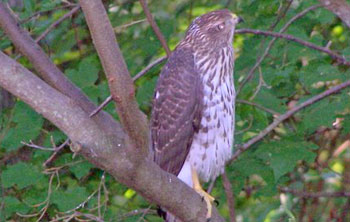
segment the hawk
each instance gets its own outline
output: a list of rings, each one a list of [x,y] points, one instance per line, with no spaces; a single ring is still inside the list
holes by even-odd
[[[207,219],[211,217],[211,203],[214,199],[201,188],[199,181],[207,182],[214,179],[224,172],[225,163],[232,155],[234,129],[235,97],[235,91],[233,79],[234,55],[232,44],[235,26],[241,19],[227,9],[210,12],[194,19],[187,31],[185,37],[171,54],[166,64],[162,70],[155,89],[151,119],[151,136],[155,162],[164,170],[175,175],[189,186],[196,190],[207,203],[208,210]]]

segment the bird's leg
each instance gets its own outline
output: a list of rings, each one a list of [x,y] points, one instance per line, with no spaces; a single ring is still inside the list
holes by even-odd
[[[204,190],[203,189],[200,184],[198,175],[195,169],[192,166],[191,170],[192,172],[192,176],[193,188],[203,199],[206,202],[207,206],[207,213],[206,218],[209,219],[211,218],[212,212],[212,202],[216,199],[213,197]]]

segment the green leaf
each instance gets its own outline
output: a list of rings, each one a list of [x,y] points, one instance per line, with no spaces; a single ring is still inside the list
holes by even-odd
[[[78,164],[76,164],[70,167],[70,171],[79,179],[80,179],[84,176],[86,176],[89,172],[92,167],[93,169],[93,165],[86,161],[85,161]]]
[[[274,186],[275,182],[274,175],[272,169],[265,163],[261,159],[253,157],[252,154],[243,155],[228,168],[231,173],[230,176],[230,180],[233,185],[233,189],[236,195],[240,192],[244,185],[244,181],[249,177],[253,175],[257,175],[264,180],[265,184],[260,184],[258,185],[263,186],[263,190],[266,187]]]
[[[291,172],[299,161],[303,160],[307,162],[312,162],[316,155],[310,151],[310,147],[314,147],[314,145],[303,141],[299,142],[285,139],[281,141],[275,141],[268,143],[262,144],[258,151],[257,151],[255,155],[268,163],[273,170],[276,183],[280,177],[289,172]]]
[[[30,14],[33,13],[35,7],[35,3],[34,0],[25,0],[27,1],[23,1],[25,10],[26,12],[26,14]]]
[[[331,23],[334,19],[335,18],[334,14],[327,10],[319,10],[316,12],[318,21],[322,23],[323,24]]]
[[[21,141],[28,142],[35,139],[39,134],[43,124],[43,118],[32,109],[28,105],[21,101],[16,103],[16,104],[12,121],[15,127],[10,128],[2,141],[1,140],[0,146],[1,146],[8,150],[13,150],[18,148],[22,146]]]
[[[141,106],[149,106],[153,97],[154,89],[157,79],[156,77],[155,77],[150,80],[145,81],[138,89],[136,94],[136,98],[139,104],[141,104]]]
[[[2,218],[1,213],[4,212],[5,216],[5,218],[10,218],[12,214],[17,213],[25,214],[28,213],[30,208],[23,203],[21,202],[15,197],[9,196],[7,196],[3,198],[4,204],[4,211],[0,211],[0,218]]]
[[[345,116],[344,115],[344,120],[342,125],[343,127],[343,131],[341,131],[345,134],[346,134],[350,133],[350,114],[349,114]]]
[[[2,184],[5,188],[8,188],[17,185],[19,189],[23,189],[24,188],[35,184],[41,180],[42,178],[43,180],[43,174],[39,172],[37,168],[30,164],[29,164],[21,162],[14,165],[9,166],[6,170],[4,170],[1,176]]]
[[[302,112],[303,114],[303,119],[302,126],[304,126],[300,129],[307,132],[307,133],[311,133],[315,131],[319,126],[331,127],[333,122],[336,120],[336,114],[339,112],[344,110],[344,105],[345,105],[344,101],[339,98],[335,97],[331,97],[333,98],[327,98],[321,101],[320,101],[312,106],[308,107]]]
[[[267,108],[269,108],[277,112],[284,113],[286,110],[285,101],[286,100],[277,98],[276,95],[271,92],[272,91],[265,88],[262,88],[257,95],[253,101]]]
[[[72,69],[66,70],[66,73],[70,80],[81,88],[93,86],[96,81],[98,77],[99,68],[98,62],[95,56],[91,56],[82,60],[79,64],[79,68],[78,70],[74,70]]]
[[[70,187],[66,190],[64,191],[60,190],[52,192],[52,203],[56,204],[59,210],[63,212],[66,211],[73,209],[77,207],[87,199],[88,195],[85,187],[80,187],[74,186],[76,187]]]

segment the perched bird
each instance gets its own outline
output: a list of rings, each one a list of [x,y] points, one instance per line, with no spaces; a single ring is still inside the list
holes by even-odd
[[[154,156],[154,160],[162,169],[175,175],[189,186],[196,190],[206,202],[208,209],[207,218],[211,217],[212,208],[211,204],[214,199],[201,188],[199,181],[207,182],[214,179],[224,172],[225,162],[231,157],[233,144],[235,104],[235,91],[233,79],[234,51],[232,46],[235,27],[241,18],[225,9],[210,12],[194,19],[187,31],[185,37],[171,54],[166,64],[162,70],[156,86],[153,102],[153,108],[151,118],[151,133]],[[172,215],[168,214],[166,221],[175,221]]]

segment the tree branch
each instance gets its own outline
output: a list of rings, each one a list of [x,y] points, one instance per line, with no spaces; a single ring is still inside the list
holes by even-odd
[[[17,22],[8,11],[4,3],[0,2],[0,26],[20,52],[29,59],[40,76],[51,86],[70,98],[84,110],[89,113],[93,111],[96,107],[81,90],[72,84],[66,77],[53,63],[40,47],[30,36],[28,32],[20,28]],[[109,132],[113,132],[116,130],[121,130],[110,115],[104,112],[102,112],[94,118],[99,124],[109,129]]]
[[[337,16],[350,28],[350,5],[345,1],[347,0],[319,0],[320,4],[321,2],[323,6],[332,12]]]
[[[68,18],[70,17],[77,12],[80,8],[79,4],[78,6],[76,6],[67,13],[61,17],[56,21],[49,26],[40,36],[35,39],[36,44],[37,43],[41,41],[48,33],[63,21]]]
[[[247,150],[254,144],[262,139],[275,128],[281,123],[285,120],[289,118],[293,115],[306,107],[311,105],[316,102],[342,90],[345,88],[350,87],[350,80],[333,87],[332,88],[327,90],[322,93],[315,96],[286,112],[285,114],[281,115],[272,123],[258,134],[258,135],[253,138],[246,143],[238,147],[237,151],[233,154],[232,158],[228,161],[228,164],[231,164],[234,160],[238,158],[240,154]]]
[[[141,77],[147,73],[150,69],[164,61],[168,57],[164,56],[157,59],[153,62],[148,65],[142,70],[132,78],[133,82],[134,82]],[[94,111],[90,114],[90,118],[91,117],[95,115],[112,101],[112,96],[108,96]]]
[[[226,170],[222,176],[224,189],[226,194],[227,202],[229,210],[230,218],[230,222],[236,222],[235,210],[234,203],[234,196],[232,190],[232,186],[227,175],[227,174]]]
[[[107,77],[112,97],[116,103],[116,109],[121,121],[123,127],[126,133],[130,136],[131,140],[139,150],[138,154],[146,156],[148,152],[148,126],[146,116],[141,112],[135,99],[135,95],[134,86],[123,57],[118,46],[114,32],[102,2],[95,0],[79,0],[80,4],[84,13],[94,44],[99,56],[106,75]]]
[[[250,101],[238,99],[236,99],[236,102],[239,103],[245,104],[249,105],[254,106],[257,108],[269,113],[273,115],[277,115],[277,116],[281,115],[281,114],[275,111],[265,107],[261,105]]]
[[[141,5],[143,9],[148,21],[155,33],[161,44],[165,50],[168,58],[171,53],[171,51],[168,46],[164,37],[154,19],[148,7],[146,0],[140,0]]]
[[[277,40],[277,37],[274,37],[268,44],[268,45],[262,55],[258,58],[256,62],[249,72],[247,76],[242,82],[238,91],[237,92],[238,95],[241,90],[242,90],[244,86],[252,77],[255,71],[261,64],[268,54],[276,40]],[[322,5],[314,5],[304,10],[296,15],[292,18],[283,26],[279,32],[280,33],[281,33],[285,32],[292,23],[306,14],[311,11],[316,9],[320,7]],[[291,0],[290,4],[292,2]]]
[[[286,1],[286,5],[283,9],[283,3],[281,3],[282,5],[280,8],[277,12],[278,13],[277,16],[276,21],[273,21],[275,22],[271,24],[268,30],[271,31],[278,25],[281,20],[285,17],[293,2],[293,0],[286,0],[285,3]]]
[[[133,189],[148,200],[154,203],[162,206],[185,221],[204,221],[206,214],[206,205],[195,191],[182,182],[175,176],[167,173],[159,168],[155,163],[137,155],[138,151],[125,133],[116,131],[114,135],[107,134],[104,128],[95,123],[84,110],[74,103],[74,101],[51,87],[12,59],[0,51],[0,86],[4,88],[28,104],[63,131],[71,140],[73,144],[81,148],[76,151],[83,155],[87,160],[109,173],[120,182]],[[211,221],[225,221],[219,215],[215,207]]]
[[[329,55],[340,63],[344,65],[350,66],[350,61],[347,61],[344,56],[342,56],[325,47],[318,46],[310,42],[308,42],[298,38],[291,35],[273,32],[260,30],[248,29],[239,29],[234,32],[237,34],[245,34],[249,33],[258,35],[271,36],[288,40],[298,43],[306,47],[319,51],[323,52]]]

